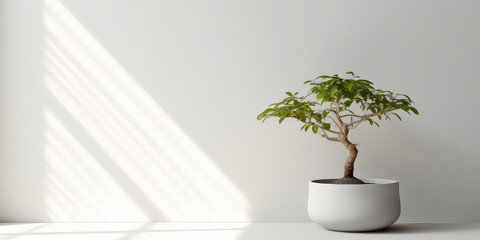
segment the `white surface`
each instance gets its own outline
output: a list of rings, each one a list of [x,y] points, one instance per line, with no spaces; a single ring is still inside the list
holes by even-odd
[[[331,184],[335,179],[322,179],[322,182],[309,182],[308,211],[309,215],[313,222],[317,223],[323,227],[331,230],[342,231],[371,231],[385,228],[391,225],[399,218],[401,210],[399,192],[399,185],[396,181],[381,179],[361,179],[365,184]]]
[[[0,239],[30,240],[85,239],[117,240],[138,239],[162,239],[181,240],[194,239],[237,240],[263,240],[267,239],[286,240],[300,239],[305,240],[314,239],[345,240],[373,240],[377,239],[426,240],[434,239],[439,240],[457,239],[468,240],[477,240],[480,233],[480,223],[396,223],[386,230],[379,232],[357,233],[348,233],[328,231],[313,223],[254,223],[250,224],[238,223],[150,223],[146,224],[134,223],[61,223],[46,224],[42,223],[30,224],[0,224]]]
[[[400,181],[403,221],[480,221],[480,183],[478,176],[480,154],[477,146],[479,131],[478,64],[480,60],[480,1],[415,0],[397,1],[374,0],[238,1],[210,0],[203,1],[105,0],[60,0],[61,8],[55,2],[0,0],[0,55],[1,59],[0,84],[0,219],[7,221],[164,221],[199,220],[308,221],[307,200],[308,182],[313,179],[341,176],[347,153],[342,146],[299,131],[300,126],[295,121],[286,121],[280,127],[274,120],[262,125],[254,119],[268,104],[281,99],[285,91],[301,90],[301,82],[324,73],[340,73],[350,70],[375,82],[377,87],[405,93],[412,97],[421,113],[419,117],[404,117],[404,122],[381,122],[381,128],[360,127],[352,132],[352,141],[360,144],[356,173],[358,177],[395,179]]]

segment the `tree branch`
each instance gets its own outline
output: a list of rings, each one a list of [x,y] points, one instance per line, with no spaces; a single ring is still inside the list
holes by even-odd
[[[363,115],[359,120],[353,121],[345,125],[349,126],[347,127],[351,127],[355,124],[357,124],[358,127],[358,124],[364,121],[368,118],[373,117],[381,114],[379,113],[373,113],[371,114]]]
[[[340,139],[338,137],[334,137],[334,138],[328,136],[328,134],[323,130],[325,129],[321,129],[324,134],[320,135],[330,141],[339,142],[340,142]]]
[[[312,126],[316,126],[323,131],[325,131],[335,134],[341,134],[341,133],[337,131],[331,130],[325,128],[321,125],[311,121],[307,122],[303,121],[299,119],[296,120],[298,120],[305,124],[311,125]]]
[[[339,116],[342,118],[351,116],[349,117],[355,117],[360,118],[364,116],[360,116],[355,114],[345,114],[347,115],[343,115]]]
[[[344,129],[342,128],[346,127],[348,128],[342,120],[340,116],[340,106],[339,102],[335,102],[336,104],[336,117],[339,122],[339,125],[341,126],[336,125],[340,128],[340,133],[341,131],[342,135],[347,135],[348,133],[346,134]]]
[[[359,125],[360,125],[361,122],[360,122],[355,125],[349,126],[350,129],[354,129],[355,128]]]
[[[332,118],[332,120],[337,127],[341,130],[342,128],[339,123],[337,123],[333,117],[329,116],[328,116],[331,120]]]
[[[387,108],[389,109],[385,109],[381,112],[373,113],[360,116],[361,118],[359,120],[355,121],[353,121],[347,124],[348,127],[354,128],[360,124],[358,123],[360,123],[366,120],[366,118],[369,118],[384,114],[388,113],[395,110],[394,108]],[[352,127],[352,126],[356,124],[357,124],[356,126]]]

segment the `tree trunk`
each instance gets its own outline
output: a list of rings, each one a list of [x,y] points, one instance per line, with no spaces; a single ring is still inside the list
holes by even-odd
[[[350,130],[349,126],[344,124],[339,114],[340,110],[338,103],[337,104],[337,110],[336,115],[337,119],[340,123],[336,125],[340,128],[341,132],[341,133],[339,137],[340,142],[349,150],[349,155],[346,160],[344,168],[344,176],[343,180],[348,179],[347,182],[349,182],[354,181],[351,183],[359,184],[357,183],[362,183],[364,182],[358,179],[357,179],[353,176],[354,168],[354,163],[356,159],[358,152],[356,145],[356,144],[351,143],[348,138],[349,130]]]
[[[346,146],[350,153],[346,160],[344,170],[344,177],[347,178],[353,178],[354,167],[354,163],[356,159],[358,152],[356,145],[349,142],[348,146],[347,144]]]

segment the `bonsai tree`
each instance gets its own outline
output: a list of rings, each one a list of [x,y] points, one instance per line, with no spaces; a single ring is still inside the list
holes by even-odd
[[[304,81],[310,88],[306,95],[302,96],[297,93],[286,92],[287,97],[280,102],[271,104],[268,108],[258,115],[257,119],[263,122],[270,117],[278,117],[280,125],[287,118],[292,118],[300,121],[303,125],[300,130],[309,131],[319,135],[327,140],[342,143],[349,152],[344,168],[344,176],[334,183],[353,184],[360,184],[364,182],[354,177],[354,165],[358,152],[357,145],[349,140],[350,131],[365,122],[378,126],[377,120],[382,120],[396,118],[402,120],[396,111],[403,111],[409,114],[413,113],[418,115],[418,111],[412,106],[413,102],[407,95],[395,93],[374,88],[373,83],[365,79],[361,79],[352,72],[346,72],[352,78],[343,78],[336,75],[322,75],[312,80]]]

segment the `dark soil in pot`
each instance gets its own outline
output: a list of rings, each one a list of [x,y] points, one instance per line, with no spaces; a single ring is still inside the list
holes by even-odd
[[[361,180],[354,177],[347,178],[343,177],[344,178],[336,179],[331,179],[327,181],[323,180],[314,180],[313,182],[321,183],[338,184],[369,184],[367,183],[366,183]]]

